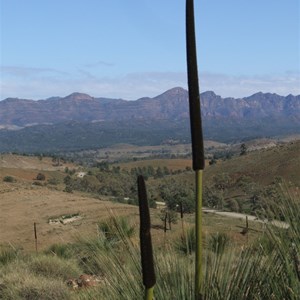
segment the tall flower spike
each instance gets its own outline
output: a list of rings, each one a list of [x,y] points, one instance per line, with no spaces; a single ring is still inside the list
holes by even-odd
[[[154,267],[153,255],[151,238],[150,229],[151,225],[150,220],[150,216],[147,197],[146,188],[143,176],[139,175],[137,180],[138,188],[139,207],[140,217],[140,238],[141,258],[143,278],[143,283],[146,289],[145,295],[145,299],[149,300],[153,300],[153,288],[156,282]]]
[[[193,170],[203,170],[205,166],[204,153],[204,149],[202,127],[199,86],[198,81],[197,59],[196,46],[195,32],[194,17],[194,9],[193,0],[186,0],[186,38],[187,60],[188,85],[189,95],[190,122],[191,130],[192,145],[193,165]]]

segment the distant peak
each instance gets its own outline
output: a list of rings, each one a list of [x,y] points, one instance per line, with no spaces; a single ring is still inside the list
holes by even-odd
[[[258,92],[248,97],[245,97],[245,99],[268,99],[278,97],[282,97],[278,95],[279,94],[273,93],[268,93],[270,92],[264,93],[260,91],[261,92]]]
[[[94,98],[87,94],[75,92],[65,97],[64,99],[80,100],[93,100]]]
[[[186,92],[186,90],[184,88],[180,87],[175,87],[171,89],[168,91],[172,91],[177,93],[182,92]]]
[[[216,97],[217,95],[216,96],[215,92],[211,91],[206,91],[202,93],[203,95]]]
[[[173,88],[168,90],[164,93],[163,94],[175,95],[176,94],[183,94],[187,93],[187,90],[183,89],[185,88],[179,87],[175,87]]]
[[[204,94],[211,95],[215,95],[217,94],[213,91],[206,91],[204,92],[202,93]]]

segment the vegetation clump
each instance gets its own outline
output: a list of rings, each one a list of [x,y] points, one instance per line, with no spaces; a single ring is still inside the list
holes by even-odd
[[[14,177],[12,176],[5,176],[3,179],[4,182],[8,182],[11,183],[16,181]]]
[[[38,173],[36,177],[36,180],[43,181],[47,178],[46,177],[43,173]]]

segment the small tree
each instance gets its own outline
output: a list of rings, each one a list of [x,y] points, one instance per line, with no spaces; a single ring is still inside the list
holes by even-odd
[[[244,142],[242,145],[241,143],[240,150],[240,154],[241,156],[246,154],[247,152],[247,148]]]
[[[73,187],[70,185],[66,185],[65,190],[64,188],[64,192],[71,193],[73,193]]]
[[[172,210],[166,209],[162,209],[160,213],[160,217],[161,221],[166,222],[168,222],[169,226],[170,231],[171,229],[171,224],[177,224],[178,216],[177,212],[176,212]]]
[[[166,202],[167,206],[170,210],[177,211],[179,211],[180,203],[182,203],[183,207],[184,213],[190,213],[194,211],[195,210],[194,195],[193,191],[190,186],[187,185],[183,183],[173,182],[166,185],[161,185],[160,188],[160,195],[164,202]]]

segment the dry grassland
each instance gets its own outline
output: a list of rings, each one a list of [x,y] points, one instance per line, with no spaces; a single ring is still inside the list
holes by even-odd
[[[16,184],[0,183],[1,207],[0,230],[0,243],[10,243],[18,247],[20,246],[27,250],[34,249],[33,223],[36,222],[38,234],[39,248],[45,248],[54,243],[62,243],[73,241],[76,235],[88,235],[92,236],[97,234],[96,224],[102,219],[107,218],[110,213],[118,215],[137,215],[137,208],[132,206],[116,204],[108,201],[102,201],[94,198],[86,197],[76,194],[71,194],[42,187],[36,186],[27,186]],[[66,225],[60,224],[49,224],[49,219],[56,218],[65,215],[78,214],[84,218]]]
[[[115,203],[105,200],[101,200],[77,194],[71,194],[49,189],[48,187],[30,186],[24,186],[24,184],[16,184],[0,183],[1,207],[0,230],[0,244],[5,244],[10,243],[15,247],[19,247],[27,251],[34,251],[35,247],[34,241],[33,222],[37,222],[38,242],[38,248],[41,250],[46,248],[55,243],[61,243],[74,242],[78,236],[85,237],[94,237],[98,234],[96,225],[99,221],[108,219],[111,215],[118,216],[128,216],[138,232],[138,208],[135,206]],[[244,220],[235,220],[215,215],[204,214],[204,233],[206,237],[215,232],[227,232],[232,239],[238,244],[242,244],[246,242],[245,237],[240,234],[241,228],[236,226],[244,226]],[[164,234],[163,224],[159,217],[160,210],[152,210],[151,216],[153,226],[152,233],[154,242],[159,246],[165,245],[181,235],[181,222],[172,225],[172,230]],[[71,215],[78,214],[83,218],[74,222],[66,224],[49,224],[49,219],[53,219],[65,215]],[[193,221],[193,215],[187,215],[185,223],[188,228]]]
[[[106,219],[113,215],[118,216],[127,215],[138,231],[138,207],[124,204],[114,203],[104,196],[99,199],[80,193],[67,193],[62,191],[63,186],[38,186],[33,184],[35,176],[42,169],[46,177],[61,176],[62,179],[65,175],[62,171],[66,165],[54,168],[50,159],[45,158],[41,161],[33,157],[7,156],[2,155],[0,169],[0,203],[1,207],[0,230],[0,244],[9,244],[27,251],[35,251],[33,224],[37,222],[38,244],[39,250],[45,249],[55,243],[65,243],[75,241],[78,236],[85,236],[92,237],[97,235],[97,223]],[[232,219],[208,214],[204,214],[204,234],[207,238],[211,233],[225,232],[238,244],[242,245],[246,242],[246,238],[240,234],[241,228],[244,224],[244,220]],[[160,218],[160,210],[152,209],[151,214],[153,228],[152,232],[154,243],[158,246],[162,246],[172,242],[175,237],[179,237],[182,233],[180,220],[165,234],[163,228],[163,224]],[[171,169],[190,167],[190,160],[172,160],[165,160],[145,161],[140,162],[157,166],[166,166]],[[70,223],[49,224],[49,220],[64,216],[65,215],[79,214],[82,218]],[[194,215],[185,215],[185,223],[187,227],[193,224]],[[3,182],[3,178],[8,175],[15,176],[16,182],[11,183]],[[76,167],[71,165],[68,167]]]

